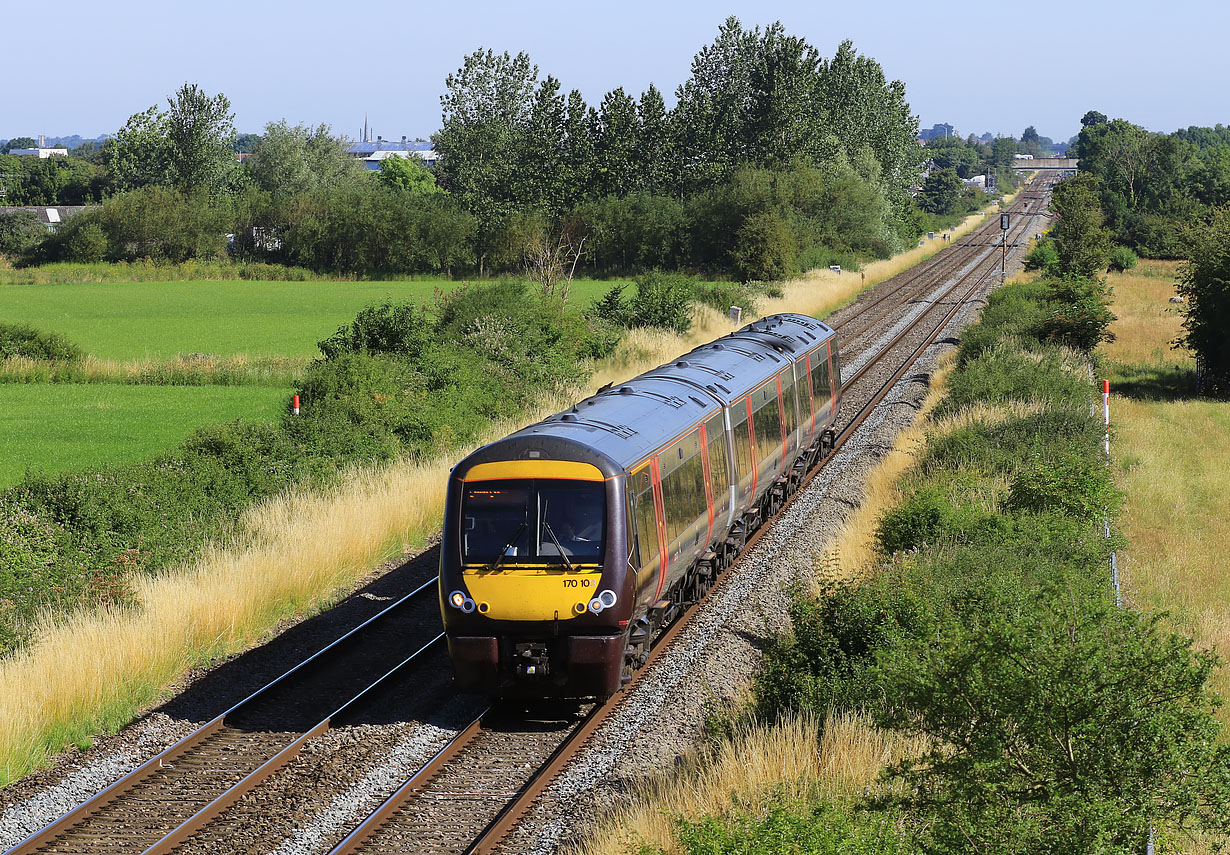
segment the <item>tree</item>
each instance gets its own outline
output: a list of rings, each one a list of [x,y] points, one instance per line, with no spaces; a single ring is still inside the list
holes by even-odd
[[[284,198],[362,179],[366,171],[363,165],[346,151],[346,141],[333,135],[330,126],[322,124],[314,128],[300,124],[292,127],[284,120],[266,124],[264,133],[256,142],[253,154],[247,165],[248,173],[257,185],[277,198]]]
[[[1198,385],[1202,393],[1222,398],[1230,397],[1230,351],[1225,330],[1230,329],[1230,207],[1214,209],[1206,222],[1191,229],[1188,236],[1190,259],[1181,269],[1177,292],[1185,298],[1184,315],[1184,334],[1176,343],[1192,350],[1196,354],[1198,369]]]
[[[652,193],[664,192],[673,187],[673,179],[671,143],[672,132],[662,93],[651,83],[649,87],[642,95],[638,108],[640,131],[637,141],[636,157],[640,187]]]
[[[235,132],[229,99],[222,93],[210,97],[196,84],[185,83],[168,101],[169,107],[165,120],[167,155],[172,183],[185,192],[203,191],[215,196],[229,186],[237,172],[237,162],[234,156]]]
[[[565,186],[566,178],[563,168],[566,127],[565,99],[560,92],[560,82],[549,74],[538,87],[523,136],[516,195],[527,204],[538,207],[555,215],[562,212],[567,191]]]
[[[1098,111],[1090,110],[1082,117],[1081,122],[1082,126],[1087,127],[1100,124],[1104,124],[1109,121],[1106,115]]]
[[[1090,278],[1099,277],[1104,273],[1109,262],[1110,234],[1103,226],[1104,219],[1097,191],[1096,180],[1090,175],[1084,173],[1059,183],[1052,193],[1051,206],[1057,218],[1051,234],[1056,238],[1061,272]]]
[[[7,141],[0,153],[7,154],[13,150],[34,148],[37,144],[35,139],[28,137],[17,137]]]
[[[621,87],[606,94],[599,109],[599,121],[595,157],[595,183],[597,191],[602,195],[618,195],[639,183],[637,176],[639,165],[636,158],[636,151],[639,134],[639,123],[635,101],[625,93]]]
[[[102,151],[103,160],[120,190],[128,190],[151,185],[164,185],[170,182],[170,155],[165,116],[155,105],[142,112],[133,114],[116,134],[105,142]]]
[[[964,184],[954,169],[939,169],[930,173],[924,182],[919,198],[919,206],[925,211],[936,214],[949,214],[954,211],[964,189]]]
[[[903,784],[900,800],[919,814],[923,851],[934,853],[1102,853],[1143,851],[1152,825],[1161,836],[1201,829],[1223,834],[1230,829],[1230,747],[1219,744],[1213,711],[1220,701],[1206,686],[1218,660],[1212,652],[1193,652],[1191,640],[1163,630],[1163,618],[1116,607],[1106,596],[1087,598],[1073,592],[1072,582],[1055,580],[1021,594],[990,592],[945,616],[931,632],[903,637],[880,659],[881,686],[892,702],[882,706],[879,724],[921,738],[922,754],[895,764],[889,774]]]
[[[566,207],[571,207],[589,196],[592,191],[596,166],[596,146],[595,129],[598,123],[596,112],[587,106],[580,92],[572,89],[567,98],[561,166],[565,191],[564,199]]]
[[[414,196],[427,196],[444,192],[436,183],[435,177],[414,157],[399,157],[395,156],[382,159],[379,180],[387,185],[401,188]]]
[[[466,57],[461,68],[447,76],[441,102],[443,115],[441,129],[433,138],[435,149],[440,155],[440,173],[444,184],[477,219],[480,275],[494,238],[503,220],[522,206],[524,200],[518,192],[518,174],[527,126],[532,112],[539,71],[524,52],[513,56],[480,49]]]
[[[1041,154],[1040,139],[1039,135],[1035,128],[1031,125],[1024,130],[1019,145],[1021,152],[1037,156]]]

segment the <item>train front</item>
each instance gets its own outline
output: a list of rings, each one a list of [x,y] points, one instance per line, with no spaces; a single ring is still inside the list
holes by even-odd
[[[511,697],[607,697],[621,686],[628,623],[634,606],[634,580],[629,571],[622,473],[607,459],[583,445],[556,437],[526,436],[523,432],[482,448],[458,464],[449,480],[442,547],[440,582],[442,616],[457,684],[460,691]]]

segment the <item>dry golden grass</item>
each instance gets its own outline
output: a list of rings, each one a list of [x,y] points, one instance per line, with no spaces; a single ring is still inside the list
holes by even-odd
[[[831,539],[824,555],[824,579],[859,579],[870,569],[877,555],[875,537],[878,520],[883,512],[897,505],[903,497],[900,485],[902,476],[913,466],[918,453],[924,448],[928,434],[927,418],[941,400],[946,386],[945,380],[955,364],[955,356],[949,354],[943,357],[918,414],[910,426],[899,432],[892,448],[868,474],[861,503],[847,518]]]
[[[873,785],[884,767],[918,748],[913,742],[876,729],[859,717],[843,716],[828,719],[821,735],[814,719],[798,718],[772,725],[746,726],[729,740],[695,753],[669,776],[645,781],[576,848],[585,855],[622,855],[646,845],[651,851],[680,852],[672,837],[672,818],[722,814],[735,800],[752,813],[783,796],[802,796],[815,793],[834,801],[851,800]]]
[[[16,357],[0,360],[0,382],[21,383],[72,382],[77,383],[137,383],[187,385],[234,384],[261,385],[289,385],[299,378],[310,360],[296,357],[251,357],[240,354],[222,357],[212,355],[182,356],[165,360],[106,360],[87,355],[78,362],[62,364]]]
[[[1230,660],[1230,578],[1224,572],[1224,557],[1230,550],[1230,519],[1225,512],[1226,496],[1230,494],[1230,404],[1204,400],[1145,400],[1117,396],[1112,382],[1112,453],[1121,470],[1119,481],[1127,496],[1122,523],[1130,546],[1120,557],[1128,599],[1140,605],[1171,611],[1185,628],[1194,634],[1200,646],[1211,647]],[[1169,301],[1177,274],[1177,263],[1144,261],[1136,270],[1108,277],[1116,292],[1112,309],[1119,318],[1111,327],[1118,338],[1100,348],[1100,354],[1127,365],[1172,365],[1190,369],[1193,363],[1189,352],[1168,349],[1180,330],[1181,318]],[[1230,698],[1230,675],[1224,667],[1214,677],[1214,689]],[[1230,708],[1222,707],[1219,718],[1230,727]]]
[[[1180,262],[1154,261],[1145,260],[1136,269],[1124,273],[1110,274],[1107,278],[1115,293],[1113,309],[1118,318],[1109,328],[1115,335],[1115,341],[1100,346],[1099,353],[1104,357],[1127,363],[1160,363],[1190,366],[1194,361],[1190,352],[1171,350],[1170,345],[1182,332],[1181,306],[1169,303],[1169,298],[1174,295]]]
[[[68,745],[86,742],[93,733],[115,731],[155,701],[193,666],[251,647],[283,620],[316,611],[367,574],[375,564],[411,543],[420,543],[440,526],[447,473],[462,451],[419,464],[397,463],[379,471],[357,471],[339,488],[324,495],[300,492],[264,503],[247,514],[246,538],[210,548],[191,564],[153,579],[137,579],[137,606],[122,611],[79,613],[55,623],[48,621],[28,648],[0,662],[0,787],[29,772]],[[939,249],[938,240],[888,260],[869,264],[864,276],[819,271],[784,284],[782,299],[764,301],[763,314],[792,311],[823,315],[854,298],[859,291],[915,265]],[[597,366],[591,381],[595,387],[643,372],[731,329],[727,318],[701,307],[688,337],[638,330],[629,335],[612,358]],[[519,423],[493,425],[486,442],[562,408],[583,394],[582,389],[562,390]],[[984,214],[970,216],[954,233],[959,236],[984,221]],[[98,372],[128,370],[97,364]]]

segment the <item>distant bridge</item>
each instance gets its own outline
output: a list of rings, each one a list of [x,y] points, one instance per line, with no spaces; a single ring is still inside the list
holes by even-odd
[[[1023,170],[1061,170],[1076,171],[1078,167],[1078,158],[1034,158],[1014,161],[1014,169]]]

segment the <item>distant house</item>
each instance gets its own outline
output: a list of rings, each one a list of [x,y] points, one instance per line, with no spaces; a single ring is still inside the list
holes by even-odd
[[[35,156],[41,159],[46,159],[53,156],[62,156],[67,157],[69,153],[67,148],[47,147],[49,148],[37,147],[39,148],[13,149],[8,153],[17,156]]]
[[[438,156],[428,141],[408,141],[407,136],[402,136],[400,142],[388,141],[379,136],[372,140],[372,131],[365,118],[360,141],[347,147],[347,153],[353,157],[363,160],[369,170],[379,170],[384,159],[391,157],[416,158],[425,166],[432,167],[437,163]]]
[[[59,224],[69,217],[82,212],[96,206],[0,206],[0,215],[9,214],[24,211],[34,212],[38,217],[41,223],[46,227],[48,232],[55,232]]]
[[[365,141],[352,144],[347,149],[348,154],[364,161],[366,168],[373,170],[379,170],[384,159],[391,157],[416,158],[425,166],[434,166],[439,158],[429,142],[409,142],[403,137],[401,142],[386,141],[378,137],[376,141]]]

